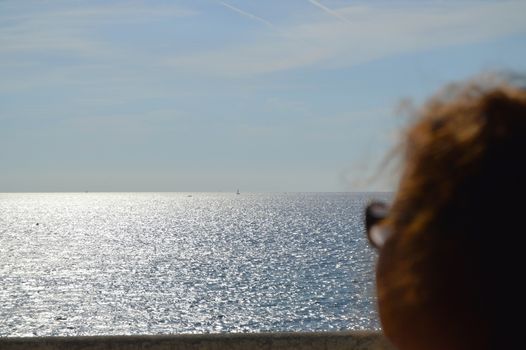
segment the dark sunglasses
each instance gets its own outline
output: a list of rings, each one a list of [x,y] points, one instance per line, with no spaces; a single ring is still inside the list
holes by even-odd
[[[373,246],[377,248],[381,248],[387,240],[390,237],[391,233],[389,229],[381,225],[382,222],[388,215],[390,207],[386,203],[380,202],[373,202],[366,206],[365,215],[365,224],[367,236],[369,241]]]

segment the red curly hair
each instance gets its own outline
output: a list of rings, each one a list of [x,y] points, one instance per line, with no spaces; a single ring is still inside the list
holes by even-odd
[[[381,250],[377,270],[377,286],[380,316],[385,333],[399,349],[479,349],[504,348],[496,345],[512,337],[509,320],[516,304],[522,297],[518,292],[518,277],[522,275],[517,261],[520,256],[519,245],[509,240],[526,231],[522,223],[526,190],[526,90],[505,84],[491,87],[472,83],[459,87],[450,87],[443,93],[429,100],[417,113],[419,118],[407,131],[403,148],[403,172],[390,214],[384,223],[394,233]]]

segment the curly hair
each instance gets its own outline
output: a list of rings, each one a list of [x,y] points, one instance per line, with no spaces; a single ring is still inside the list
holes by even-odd
[[[503,83],[492,87],[470,82],[466,85],[450,87],[441,94],[430,99],[417,113],[419,118],[406,132],[403,146],[403,172],[391,211],[386,223],[394,233],[381,251],[377,272],[377,285],[380,313],[385,332],[400,349],[418,348],[407,344],[407,334],[413,332],[413,341],[418,336],[431,342],[436,339],[435,345],[427,344],[426,349],[472,349],[491,348],[498,337],[501,323],[513,311],[511,296],[521,299],[514,284],[520,274],[516,260],[520,257],[518,245],[510,244],[510,238],[526,232],[521,222],[526,195],[526,90]]]

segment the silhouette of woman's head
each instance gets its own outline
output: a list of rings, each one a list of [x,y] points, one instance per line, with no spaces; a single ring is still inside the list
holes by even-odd
[[[400,183],[391,208],[379,205],[369,207],[367,215],[368,230],[372,244],[381,245],[377,269],[377,289],[380,315],[384,332],[400,350],[413,349],[478,349],[503,348],[497,344],[509,340],[515,303],[522,297],[518,291],[521,273],[519,269],[519,236],[526,233],[523,222],[526,196],[526,91],[506,84],[488,85],[469,83],[462,86],[453,86],[428,101],[417,113],[418,118],[404,135],[402,173]]]

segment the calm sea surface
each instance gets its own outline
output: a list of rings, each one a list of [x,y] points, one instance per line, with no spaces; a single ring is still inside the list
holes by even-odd
[[[160,334],[220,332],[319,331],[379,328],[374,297],[374,270],[375,252],[368,247],[362,223],[363,206],[372,198],[388,198],[389,194],[349,193],[241,194],[225,193],[58,193],[54,194],[0,194],[0,336]]]

